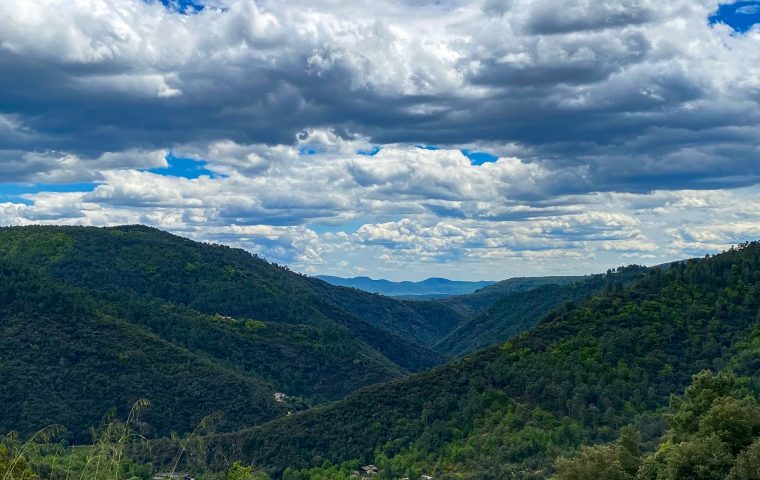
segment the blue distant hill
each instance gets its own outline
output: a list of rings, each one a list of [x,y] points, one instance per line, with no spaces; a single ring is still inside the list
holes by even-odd
[[[368,277],[360,277],[346,278],[323,275],[315,277],[334,285],[355,288],[373,293],[377,293],[389,296],[416,297],[432,298],[453,295],[460,295],[467,294],[496,283],[491,281],[458,281],[441,278],[429,278],[425,280],[416,282],[408,281],[395,282],[383,279],[372,279]]]

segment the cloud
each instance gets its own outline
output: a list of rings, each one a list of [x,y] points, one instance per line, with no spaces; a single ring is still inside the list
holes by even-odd
[[[529,32],[533,34],[557,34],[584,31],[593,31],[617,27],[623,27],[643,24],[655,19],[655,9],[646,2],[639,0],[624,0],[600,2],[595,2],[587,0],[574,0],[563,2],[560,7],[556,2],[541,0],[532,3],[529,8],[529,14],[526,26]]]
[[[448,262],[497,279],[494,268],[527,269],[531,258],[562,272],[590,268],[624,255],[660,262],[704,249],[712,250],[755,233],[747,226],[758,219],[751,196],[760,180],[760,67],[757,63],[758,30],[738,35],[727,25],[707,21],[718,8],[718,0],[634,0],[549,2],[544,0],[424,1],[370,0],[290,1],[215,0],[192,12],[140,0],[42,0],[34,2],[0,2],[0,202],[0,223],[147,223],[203,239],[232,242],[304,269],[329,269],[347,260],[359,272],[424,261],[427,267],[446,275]],[[198,178],[170,177],[166,156],[204,162]],[[461,151],[492,153],[494,160],[477,166]],[[30,186],[27,194],[2,192],[7,184]],[[84,182],[90,191],[70,192]],[[439,150],[419,149],[414,145],[435,145]]]
[[[373,144],[412,143],[458,146],[481,143],[512,145],[527,154],[523,159],[553,169],[572,161],[597,173],[586,188],[640,190],[645,182],[656,188],[683,188],[688,181],[703,179],[706,188],[721,180],[707,177],[704,166],[716,163],[732,165],[725,177],[736,177],[758,131],[760,88],[753,60],[758,41],[755,35],[736,37],[705,20],[718,6],[714,1],[656,3],[646,0],[587,1],[574,0],[557,9],[554,2],[521,0],[506,2],[260,2],[232,0],[187,16],[144,0],[118,2],[45,0],[23,5],[8,3],[0,5],[0,64],[4,73],[0,85],[8,101],[1,107],[0,140],[12,150],[41,156],[53,152],[94,160],[105,152],[166,150],[195,143],[201,153],[224,156],[209,146],[242,145],[293,146],[298,132],[324,129],[360,134]],[[692,155],[692,171],[651,175],[649,163],[667,167],[678,154]],[[645,167],[622,179],[611,176],[621,162]],[[268,161],[254,157],[233,168],[264,168]],[[689,145],[668,142],[674,131]],[[620,152],[644,162],[621,160]]]
[[[756,4],[752,5],[746,5],[736,8],[735,12],[738,14],[747,15],[752,15],[760,12],[760,5]]]
[[[145,169],[166,167],[166,151],[160,150],[149,151],[139,150],[131,150],[115,152],[104,152],[95,157],[87,158],[71,153],[52,151],[40,152],[17,150],[0,150],[0,165],[2,165],[3,181],[10,183],[73,183],[101,181],[108,171],[116,169]]]

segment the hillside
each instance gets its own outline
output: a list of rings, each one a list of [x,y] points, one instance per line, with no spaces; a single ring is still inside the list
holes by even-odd
[[[203,416],[218,411],[225,411],[227,429],[258,423],[284,413],[284,408],[274,402],[272,386],[260,379],[221,365],[176,345],[132,324],[100,312],[96,302],[85,293],[46,281],[32,272],[0,262],[0,367],[0,403],[4,406],[0,419],[0,431],[16,430],[26,435],[50,424],[60,424],[69,429],[71,438],[77,441],[89,441],[89,428],[99,423],[101,416],[112,406],[123,416],[137,399],[148,398],[153,404],[145,419],[145,434],[166,435],[173,431],[191,431]]]
[[[412,338],[403,338],[397,334],[407,328],[422,330],[429,329],[427,322],[403,304],[384,297],[377,297],[376,301],[386,309],[395,310],[393,318],[404,318],[404,327],[397,330],[386,328],[373,318],[359,318],[337,303],[326,299],[326,289],[344,305],[363,302],[362,292],[328,285],[267,262],[242,250],[195,242],[144,226],[128,226],[108,228],[57,227],[16,227],[0,228],[0,253],[41,269],[48,275],[71,285],[88,289],[100,295],[109,294],[121,297],[149,298],[187,307],[206,314],[256,319],[266,322],[319,326],[339,324],[353,335],[404,369],[415,371],[443,362],[443,357],[420,345]],[[412,324],[414,320],[420,322],[419,328]]]
[[[491,295],[495,292],[502,292],[495,302],[482,308],[479,313],[463,321],[445,337],[435,345],[436,349],[451,356],[460,356],[505,341],[530,329],[553,310],[569,303],[577,302],[591,295],[599,293],[605,289],[629,283],[643,274],[646,268],[633,266],[619,269],[610,275],[593,275],[574,281],[569,281],[580,277],[549,277],[537,279],[514,279],[519,281],[505,281],[499,290],[477,292],[475,296],[486,294]],[[557,283],[544,284],[543,281],[557,281]]]
[[[456,281],[443,278],[429,278],[425,280],[416,282],[410,281],[395,282],[383,279],[374,279],[366,277],[357,277],[347,278],[325,275],[319,275],[315,277],[334,285],[359,289],[372,293],[376,293],[388,296],[421,297],[439,297],[453,295],[462,295],[471,293],[494,283],[490,281]]]
[[[530,291],[548,285],[567,285],[584,280],[583,276],[549,276],[547,277],[516,277],[497,282],[467,295],[452,296],[435,300],[436,303],[454,311],[463,318],[471,318],[478,314],[506,295]]]
[[[2,312],[0,327],[3,338],[0,380],[14,388],[0,390],[0,401],[15,411],[1,418],[0,429],[19,429],[23,435],[54,421],[68,427],[79,441],[89,436],[85,432],[112,406],[121,412],[139,397],[154,401],[148,435],[164,435],[170,431],[187,432],[204,416],[219,410],[226,414],[225,430],[256,424],[285,412],[283,405],[272,402],[275,390],[316,403],[342,398],[359,387],[400,377],[409,369],[425,368],[443,361],[443,357],[374,323],[375,317],[359,318],[341,305],[364,304],[364,292],[335,287],[293,273],[239,250],[197,243],[145,227],[91,228],[67,227],[0,228],[0,266],[4,271]],[[412,309],[391,299],[380,297],[372,299],[389,318],[399,318],[433,328]]]
[[[545,318],[534,329],[506,343],[430,371],[384,384],[362,389],[342,401],[282,419],[236,434],[217,438],[215,449],[279,471],[288,468],[286,478],[307,478],[330,466],[324,462],[372,461],[391,474],[417,475],[427,472],[438,478],[548,478],[556,457],[574,452],[580,445],[613,440],[622,426],[631,423],[639,427],[645,444],[652,445],[666,429],[659,412],[668,405],[669,396],[681,393],[696,372],[705,369],[730,369],[742,374],[757,375],[760,292],[760,244],[753,243],[717,256],[678,264],[664,271],[657,268],[627,288],[614,288]],[[320,467],[299,473],[301,467]]]

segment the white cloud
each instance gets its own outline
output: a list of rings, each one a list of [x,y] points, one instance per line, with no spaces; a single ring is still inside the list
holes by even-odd
[[[143,0],[43,0],[0,3],[0,88],[9,100],[0,109],[0,182],[27,185],[95,182],[93,191],[76,193],[41,192],[0,198],[0,223],[150,224],[200,238],[236,244],[305,270],[436,274],[463,275],[457,268],[467,265],[468,275],[495,278],[545,269],[555,273],[601,270],[625,257],[656,263],[724,246],[759,234],[752,225],[760,219],[755,185],[760,181],[760,64],[757,60],[760,31],[735,36],[726,25],[709,26],[707,18],[718,6],[718,0],[655,0],[567,1],[560,10],[547,0],[425,1],[367,0],[300,1],[214,0],[215,7],[187,16]],[[211,175],[190,180],[145,172],[166,165],[166,153],[206,162]],[[498,161],[474,167],[460,148],[498,153]],[[442,146],[438,151],[416,148],[417,143]],[[357,154],[377,146],[381,149],[373,156]]]

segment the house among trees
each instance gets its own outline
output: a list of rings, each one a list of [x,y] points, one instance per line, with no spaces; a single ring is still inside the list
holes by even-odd
[[[377,466],[373,465],[369,465],[361,467],[361,472],[362,470],[363,474],[368,476],[375,475],[379,473],[379,470]]]

